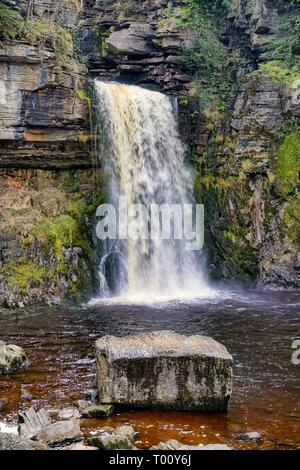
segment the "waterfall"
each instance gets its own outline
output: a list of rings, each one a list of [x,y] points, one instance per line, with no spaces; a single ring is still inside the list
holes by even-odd
[[[185,147],[181,141],[171,99],[160,93],[147,90],[139,87],[95,81],[98,114],[99,154],[107,186],[107,200],[116,207],[120,196],[126,197],[129,204],[142,204],[147,207],[153,204],[177,204],[181,205],[193,202],[193,175],[184,163]],[[127,296],[133,298],[149,298],[163,296],[172,298],[188,295],[201,296],[209,291],[203,272],[198,252],[185,250],[183,240],[151,240],[140,238],[133,240],[105,240],[99,271],[101,296]]]

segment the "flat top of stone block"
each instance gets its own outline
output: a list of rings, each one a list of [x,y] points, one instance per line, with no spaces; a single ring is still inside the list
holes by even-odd
[[[132,336],[121,337],[109,336],[105,336],[96,341],[96,347],[97,353],[103,353],[111,360],[130,358],[181,357],[190,356],[202,356],[226,359],[232,361],[232,357],[224,346],[213,339],[209,337],[197,335],[191,336],[186,336],[178,334],[172,331],[155,331],[157,332],[142,333]]]

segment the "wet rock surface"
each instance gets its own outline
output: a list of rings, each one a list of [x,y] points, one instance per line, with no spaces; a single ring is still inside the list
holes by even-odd
[[[226,410],[232,390],[232,358],[223,345],[210,338],[198,336],[187,337],[168,331],[141,334],[136,336],[119,338],[108,336],[102,338],[96,342],[97,373],[99,401],[104,404],[116,404],[129,405],[134,407],[172,409],[216,411]]]

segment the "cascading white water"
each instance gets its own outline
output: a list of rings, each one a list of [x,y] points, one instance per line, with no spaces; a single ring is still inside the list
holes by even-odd
[[[185,148],[180,140],[176,121],[171,100],[165,95],[138,87],[97,81],[95,85],[97,96],[99,129],[101,129],[100,156],[108,186],[107,193],[108,202],[118,206],[119,196],[125,196],[130,204],[142,204],[148,207],[152,204],[184,204],[193,202],[193,176],[184,163]],[[101,296],[111,295],[142,299],[162,297],[175,298],[187,296],[201,296],[209,292],[199,260],[199,253],[186,250],[181,240],[147,240],[140,238],[136,240],[107,240],[104,248],[100,265]]]

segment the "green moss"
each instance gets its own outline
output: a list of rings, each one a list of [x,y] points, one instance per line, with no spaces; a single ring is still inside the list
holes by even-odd
[[[283,214],[283,221],[287,231],[289,240],[296,245],[300,247],[300,196],[297,196],[288,202]]]
[[[70,215],[61,215],[62,216],[42,222],[32,230],[32,235],[35,236],[45,249],[46,250],[52,248],[56,258],[60,262],[64,257],[63,248],[78,247],[82,247],[83,244],[77,223]]]
[[[33,262],[29,261],[24,258],[20,258],[14,261],[10,260],[0,269],[0,275],[3,276],[3,281],[11,286],[13,286],[21,292],[25,291],[29,288],[39,287],[45,280],[47,276],[46,274],[46,270],[44,267],[38,266]]]
[[[277,159],[277,174],[279,190],[282,195],[286,195],[290,194],[295,191],[299,180],[300,162],[300,135],[297,130],[285,136],[284,140],[280,147]]]

